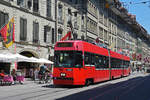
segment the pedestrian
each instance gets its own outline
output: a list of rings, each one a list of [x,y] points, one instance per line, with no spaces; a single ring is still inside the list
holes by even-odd
[[[2,80],[5,75],[4,70],[1,70],[0,73],[0,80]]]
[[[34,80],[36,81],[38,79],[38,75],[39,71],[37,67],[36,67],[34,71]]]
[[[13,81],[12,84],[15,84],[16,80],[16,75],[17,77],[16,72],[16,70],[14,68],[11,73],[12,77],[13,77]]]
[[[30,68],[29,73],[29,77],[32,78],[33,78],[33,68]]]

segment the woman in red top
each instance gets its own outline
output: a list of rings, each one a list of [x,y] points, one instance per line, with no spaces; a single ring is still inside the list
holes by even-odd
[[[5,73],[4,75],[4,70],[1,70],[0,77],[4,77]]]

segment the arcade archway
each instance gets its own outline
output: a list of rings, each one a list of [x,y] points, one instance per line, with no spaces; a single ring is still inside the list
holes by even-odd
[[[34,69],[38,67],[39,65],[37,63],[27,62],[19,62],[17,65],[17,69],[21,71],[24,75],[26,78],[33,78],[33,75]],[[32,52],[28,51],[24,51],[20,53],[22,55],[28,57],[32,57],[39,58],[38,55]]]

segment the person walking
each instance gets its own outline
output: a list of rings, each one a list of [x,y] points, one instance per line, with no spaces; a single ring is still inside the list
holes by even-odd
[[[16,70],[14,68],[11,73],[12,77],[13,77],[13,81],[12,84],[15,84],[16,80],[16,75],[17,77],[16,72]]]
[[[38,68],[35,68],[34,73],[34,80],[35,82],[38,78],[38,74],[39,72]]]

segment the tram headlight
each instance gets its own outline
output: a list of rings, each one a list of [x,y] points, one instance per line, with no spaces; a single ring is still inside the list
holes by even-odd
[[[60,75],[61,77],[65,77],[67,75],[65,73],[61,73]]]

